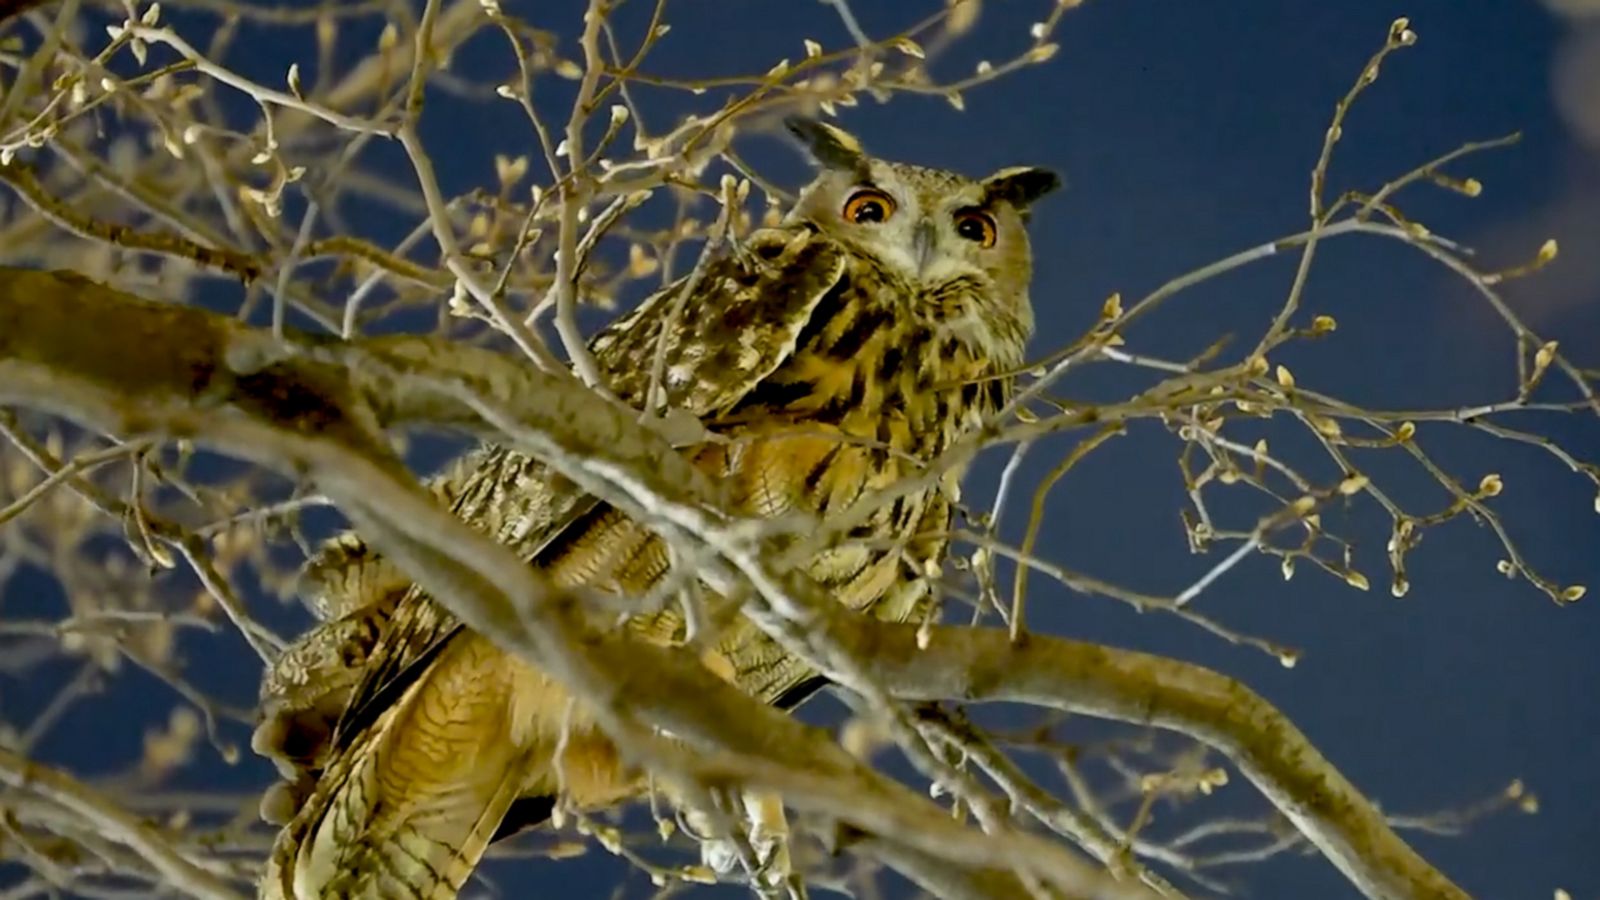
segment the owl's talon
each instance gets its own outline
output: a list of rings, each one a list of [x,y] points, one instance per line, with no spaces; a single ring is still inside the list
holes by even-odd
[[[752,833],[751,843],[757,859],[757,865],[754,875],[759,884],[769,889],[778,887],[785,883],[792,875],[792,866],[786,836],[768,836],[763,839]]]
[[[270,760],[285,779],[295,779],[307,770],[317,768],[330,749],[329,745],[338,717],[337,707],[330,708],[316,707],[297,709],[270,705],[262,711],[261,720],[251,734],[251,748],[258,755]]]
[[[273,826],[282,826],[291,822],[301,803],[302,797],[296,795],[293,785],[288,782],[279,782],[270,786],[263,794],[259,802],[259,815],[262,821]]]
[[[703,864],[719,875],[726,876],[735,870],[739,861],[738,850],[732,841],[724,839],[709,839],[701,842],[701,859]]]
[[[252,732],[250,745],[253,752],[271,762],[283,778],[293,777],[298,768],[284,751],[284,747],[287,741],[287,724],[284,718],[269,714],[263,718]]]

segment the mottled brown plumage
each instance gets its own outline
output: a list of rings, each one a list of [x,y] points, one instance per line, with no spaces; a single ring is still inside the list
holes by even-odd
[[[682,282],[657,294],[595,337],[590,348],[610,387],[625,401],[643,406],[658,345],[666,341],[665,400],[699,419],[711,438],[681,452],[726,487],[728,512],[746,516],[831,516],[869,493],[907,478],[1004,402],[1010,381],[994,377],[1019,365],[1031,326],[1025,209],[1057,182],[1039,169],[1007,169],[985,180],[867,158],[850,135],[817,122],[792,125],[824,168],[782,226],[750,235],[739,252],[714,260],[674,318]],[[499,829],[543,814],[557,790],[579,807],[605,806],[637,791],[637,780],[560,685],[466,629],[353,539],[334,544],[314,569],[314,610],[327,622],[304,637],[268,675],[255,747],[278,761],[286,780],[264,800],[263,812],[284,825],[261,885],[262,897],[453,897]],[[670,565],[665,543],[621,512],[571,489],[533,459],[488,447],[434,486],[460,517],[514,548],[559,585],[586,586],[637,599],[657,588]],[[928,575],[944,556],[955,475],[883,505],[805,567],[840,602],[888,619],[905,619],[929,598]],[[764,702],[790,704],[802,696],[813,674],[740,616],[731,615],[697,648],[708,666]],[[676,606],[631,618],[627,628],[655,643],[680,642],[685,632]]]

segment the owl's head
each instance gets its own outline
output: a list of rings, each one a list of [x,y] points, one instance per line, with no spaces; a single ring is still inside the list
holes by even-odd
[[[805,188],[790,215],[791,221],[806,221],[849,248],[872,256],[914,288],[931,291],[956,280],[979,281],[985,294],[1016,307],[1019,314],[1027,315],[1027,289],[1031,274],[1031,259],[1026,224],[1031,203],[1061,185],[1056,173],[1035,167],[1010,167],[978,180],[951,172],[868,157],[857,139],[838,127],[812,119],[793,118],[785,122],[821,169],[817,178]]]

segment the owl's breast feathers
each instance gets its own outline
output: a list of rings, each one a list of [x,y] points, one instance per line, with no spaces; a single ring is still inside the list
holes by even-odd
[[[682,451],[727,486],[730,512],[759,518],[798,513],[822,519],[920,470],[925,463],[1003,402],[1026,338],[1025,325],[1000,317],[971,328],[971,317],[984,311],[980,287],[959,280],[929,289],[908,288],[867,257],[851,253],[805,226],[757,232],[739,253],[713,262],[690,297],[674,284],[595,337],[592,352],[616,394],[642,407],[659,354],[664,354],[663,390],[669,403],[698,416],[717,439]],[[637,787],[580,709],[573,713],[563,687],[457,625],[448,613],[413,587],[396,606],[369,653],[328,655],[367,660],[331,745],[305,757],[318,782],[277,841],[262,896],[454,896],[517,798],[546,797],[559,791],[583,806],[613,802]],[[647,595],[667,570],[668,554],[660,538],[593,498],[573,498],[541,464],[496,448],[458,486],[440,491],[463,518],[516,548],[557,584],[598,588],[630,597]],[[948,479],[878,507],[805,567],[840,602],[890,620],[911,617],[931,596],[927,577],[944,554],[952,511]],[[765,702],[790,702],[814,674],[742,618],[735,618],[702,648],[702,657],[742,689]],[[681,615],[673,607],[635,618],[629,628],[648,640],[674,642],[683,638]],[[330,615],[359,615],[358,610],[329,603]],[[348,679],[328,678],[333,690],[348,691]]]

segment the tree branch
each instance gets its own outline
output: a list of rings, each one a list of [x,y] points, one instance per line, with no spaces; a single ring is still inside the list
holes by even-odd
[[[1226,755],[1366,896],[1373,898],[1464,898],[1468,895],[1426,862],[1391,829],[1382,814],[1274,707],[1239,681],[1196,665],[1147,654],[1032,634],[1014,645],[1004,631],[946,626],[933,628],[920,648],[916,626],[876,623],[841,633],[840,637],[887,690],[904,699],[1023,703],[1177,731],[1200,740]]]
[[[0,402],[26,404],[119,434],[190,438],[275,468],[305,474],[349,515],[366,538],[470,626],[550,673],[585,701],[626,756],[658,773],[711,785],[735,782],[784,794],[791,805],[842,820],[896,844],[899,853],[931,855],[973,869],[1004,869],[1079,896],[1145,896],[1142,887],[1115,883],[1047,838],[1013,831],[1002,841],[958,825],[925,800],[856,761],[822,734],[750,699],[677,652],[586,629],[574,596],[555,590],[513,553],[459,521],[424,492],[388,449],[382,428],[419,420],[485,429],[491,416],[466,398],[490,397],[517,416],[514,443],[605,498],[664,509],[702,509],[712,493],[665,440],[569,379],[538,372],[491,353],[423,338],[338,342],[298,338],[285,342],[199,309],[142,301],[73,275],[0,268]],[[885,624],[807,596],[802,604],[806,627],[817,633],[794,652],[824,654],[889,693],[905,698],[1020,702],[1183,731],[1221,750],[1370,898],[1465,898],[1394,834],[1371,804],[1277,711],[1238,682],[1189,663],[1033,635],[1016,645],[1001,631],[935,627],[920,650],[915,626]],[[720,753],[692,753],[659,737],[660,729]],[[729,560],[747,578],[768,577],[745,559]]]
[[[0,746],[0,782],[17,789],[36,793],[84,820],[85,824],[105,837],[127,846],[151,865],[170,886],[201,900],[238,900],[243,896],[218,877],[186,858],[153,828],[119,807],[114,801],[62,772],[33,762]]]
[[[963,826],[927,800],[852,758],[825,735],[749,698],[681,653],[586,629],[573,596],[554,589],[511,551],[458,520],[422,489],[381,441],[380,427],[417,408],[368,391],[388,383],[357,366],[341,369],[315,358],[317,348],[343,346],[315,340],[294,346],[199,309],[145,302],[73,275],[0,268],[0,403],[21,403],[112,432],[182,437],[309,478],[348,514],[362,535],[471,627],[551,674],[581,698],[626,757],[661,776],[711,785],[741,784],[782,794],[791,805],[848,823],[913,852],[969,867],[1008,870],[1050,884],[1068,897],[1143,898],[1152,895],[1140,886],[1123,884],[1059,845],[1036,835],[1012,834],[1002,841]],[[544,382],[537,406],[558,411],[593,395],[574,383],[503,361],[487,378],[502,386],[529,378]],[[638,445],[676,456],[664,440],[590,399],[586,407],[629,427]],[[432,347],[440,360],[457,356],[449,342],[409,339],[406,348]],[[691,752],[658,736],[662,730],[720,753]],[[567,422],[567,432],[596,424],[588,412]],[[358,349],[387,342],[357,342],[353,360],[372,359]],[[467,354],[478,363],[494,355]]]

